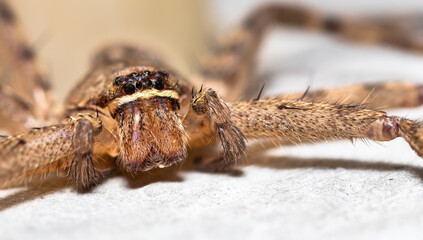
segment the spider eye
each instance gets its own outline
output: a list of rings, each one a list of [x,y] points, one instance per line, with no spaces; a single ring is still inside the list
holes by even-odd
[[[142,86],[141,82],[136,82],[135,86],[137,89],[141,89],[142,87]]]
[[[149,79],[146,84],[148,88],[149,87],[153,87],[154,85],[153,81],[150,79]]]
[[[146,76],[150,76],[151,75],[151,71],[147,70],[145,71],[144,72],[145,77]]]
[[[157,72],[158,74],[164,77],[167,77],[168,75],[168,74],[165,70],[161,70]]]
[[[154,83],[154,88],[158,89],[156,90],[160,90],[164,89],[164,83],[162,78],[157,78],[155,82]]]
[[[131,83],[127,83],[124,87],[124,92],[127,94],[132,94],[134,93],[136,89],[134,85]]]
[[[114,83],[115,87],[116,86],[120,84],[120,77],[116,77]]]

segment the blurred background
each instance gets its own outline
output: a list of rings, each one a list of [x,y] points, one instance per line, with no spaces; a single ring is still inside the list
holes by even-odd
[[[35,1],[29,0],[10,1],[18,15],[29,40],[37,49],[43,66],[50,76],[59,101],[63,100],[70,89],[88,70],[91,57],[95,50],[107,43],[119,41],[131,42],[163,53],[171,59],[172,63],[186,74],[191,73],[216,37],[229,30],[253,8],[266,2],[293,2],[295,1],[237,0],[228,1],[222,0],[207,1],[203,0],[159,0],[155,1],[143,0],[89,0],[60,1],[50,0]],[[416,72],[413,63],[403,64],[407,69],[397,70],[398,59],[389,59],[383,65],[374,63],[379,60],[372,57],[387,53],[367,48],[358,47],[352,51],[343,51],[344,44],[329,37],[290,29],[280,29],[272,32],[265,42],[259,61],[262,75],[269,77],[268,73],[281,84],[278,88],[264,90],[268,94],[283,91],[303,91],[310,83],[313,89],[360,81],[368,81],[403,78],[412,79],[423,77],[423,73]],[[324,0],[317,1],[309,0],[301,0],[294,3],[302,3],[326,11],[353,13],[398,12],[415,12],[423,8],[423,1],[413,0],[404,1],[388,0],[380,0],[368,1],[364,0],[350,1]],[[359,58],[368,60],[357,63],[349,64]],[[347,60],[339,62],[339,56],[347,56]]]
[[[206,18],[204,14],[204,3],[197,0],[183,0],[179,1],[163,0],[156,1],[138,0],[119,1],[115,0],[65,1],[45,0],[41,1],[23,0],[9,1],[13,6],[30,41],[38,51],[44,68],[49,73],[59,100],[63,100],[65,95],[69,90],[85,73],[89,69],[90,58],[95,51],[106,43],[123,41],[133,43],[162,52],[175,59],[174,64],[184,71],[188,71],[190,63],[205,49]]]

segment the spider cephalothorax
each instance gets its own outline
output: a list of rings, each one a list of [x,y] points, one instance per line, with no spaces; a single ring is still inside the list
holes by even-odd
[[[187,140],[185,131],[177,112],[179,109],[179,93],[173,88],[175,84],[171,83],[168,77],[168,73],[163,70],[156,70],[150,67],[139,67],[143,71],[132,72],[128,74],[116,76],[112,88],[109,92],[115,92],[114,99],[110,101],[108,107],[110,114],[116,121],[118,130],[120,154],[118,159],[126,170],[131,171],[143,171],[158,167],[165,167],[181,161],[186,158],[186,146]]]

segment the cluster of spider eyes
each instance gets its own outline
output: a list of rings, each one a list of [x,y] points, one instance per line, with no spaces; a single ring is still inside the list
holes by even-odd
[[[145,89],[154,88],[158,90],[161,90],[165,88],[165,81],[168,76],[167,72],[162,70],[156,72],[152,72],[148,70],[142,72],[134,72],[128,75],[116,77],[114,83],[115,86],[122,86],[123,91],[127,94],[132,94],[138,89]]]

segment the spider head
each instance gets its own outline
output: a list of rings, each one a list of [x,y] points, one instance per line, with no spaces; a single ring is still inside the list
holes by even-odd
[[[138,90],[144,90],[151,89],[162,90],[169,87],[168,77],[168,73],[163,70],[155,71],[146,70],[142,71],[136,71],[126,75],[118,76],[114,79],[113,85],[116,87],[120,87],[122,94],[129,95],[133,94]]]
[[[114,118],[117,113],[121,111],[123,106],[125,106],[129,103],[140,101],[148,102],[157,99],[167,99],[171,102],[176,104],[175,108],[179,108],[179,97],[178,93],[174,88],[173,80],[165,70],[157,70],[151,67],[139,67],[137,68],[129,68],[117,73],[113,81],[113,82],[106,93],[109,111]]]
[[[173,89],[174,84],[169,80],[170,76],[166,71],[143,67],[141,70],[119,75],[114,79],[113,88],[116,96],[108,105],[111,115],[115,118],[118,130],[120,154],[119,159],[123,167],[129,171],[145,171],[157,167],[165,167],[181,161],[186,158],[186,134],[177,112],[179,108],[179,95],[177,91]]]

